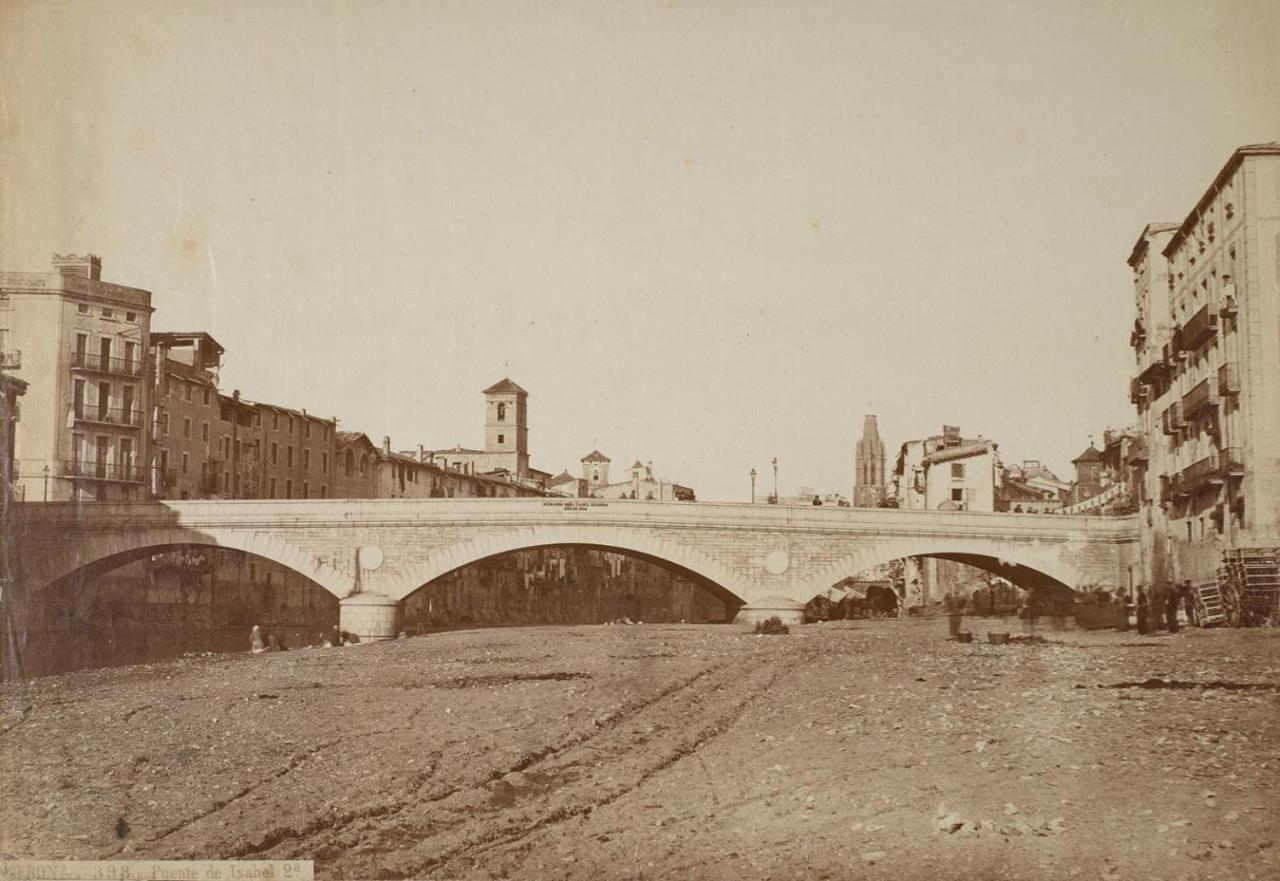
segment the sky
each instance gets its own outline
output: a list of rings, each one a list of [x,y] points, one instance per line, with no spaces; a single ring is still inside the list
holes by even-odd
[[[1127,397],[1133,303],[1127,255],[1146,222],[1182,220],[1238,145],[1280,139],[1280,6],[1274,0],[1044,3],[582,2],[31,2],[4,0],[0,15],[0,269],[45,271],[53,251],[100,254],[104,279],[153,291],[153,330],[207,330],[227,349],[220,384],[251,399],[303,408],[401,449],[483,445],[483,389],[506,375],[528,390],[532,465],[556,474],[598,447],[625,473],[637,457],[709,500],[747,500],[754,467],[766,492],[776,456],[781,491],[852,492],[854,446],[871,412],[889,449],[952,424],[997,442],[1005,461],[1039,458],[1065,478],[1092,436],[1136,419]]]

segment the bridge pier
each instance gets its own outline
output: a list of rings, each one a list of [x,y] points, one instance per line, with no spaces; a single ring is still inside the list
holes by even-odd
[[[340,629],[357,634],[362,642],[396,638],[399,631],[400,619],[400,601],[380,594],[360,592],[340,600]]]

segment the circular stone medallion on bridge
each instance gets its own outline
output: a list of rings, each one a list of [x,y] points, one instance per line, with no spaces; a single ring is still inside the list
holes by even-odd
[[[786,551],[780,550],[776,550],[771,552],[765,557],[764,566],[767,572],[774,575],[780,575],[786,572],[790,563],[789,556]]]
[[[370,544],[359,547],[359,560],[361,569],[368,571],[372,571],[378,569],[382,564],[384,560],[384,555],[382,549],[377,545]]]

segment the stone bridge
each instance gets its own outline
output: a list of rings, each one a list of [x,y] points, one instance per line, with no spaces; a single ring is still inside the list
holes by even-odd
[[[33,592],[55,584],[97,575],[134,560],[169,549],[201,545],[237,549],[291,567],[340,599],[342,627],[368,637],[387,637],[397,632],[401,601],[444,574],[482,559],[512,551],[555,545],[588,546],[630,554],[667,567],[746,610],[768,609],[783,599],[803,603],[844,578],[897,558],[924,556],[955,560],[994,572],[1025,588],[1044,590],[1127,587],[1138,530],[1133,518],[731,504],[539,499],[310,500],[198,501],[133,503],[30,503],[19,505],[14,520],[14,569],[20,589]]]

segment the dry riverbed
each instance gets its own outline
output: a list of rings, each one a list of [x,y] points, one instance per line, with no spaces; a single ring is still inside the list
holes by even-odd
[[[997,645],[948,643],[943,621],[875,621],[805,626],[786,636],[755,637],[732,626],[580,626],[467,631],[340,649],[210,657],[50,677],[0,690],[0,849],[7,858],[312,858],[319,878],[912,878],[1269,879],[1280,877],[1277,778],[1280,767],[1280,631],[1189,631],[1175,636],[1037,631],[1048,643]]]

